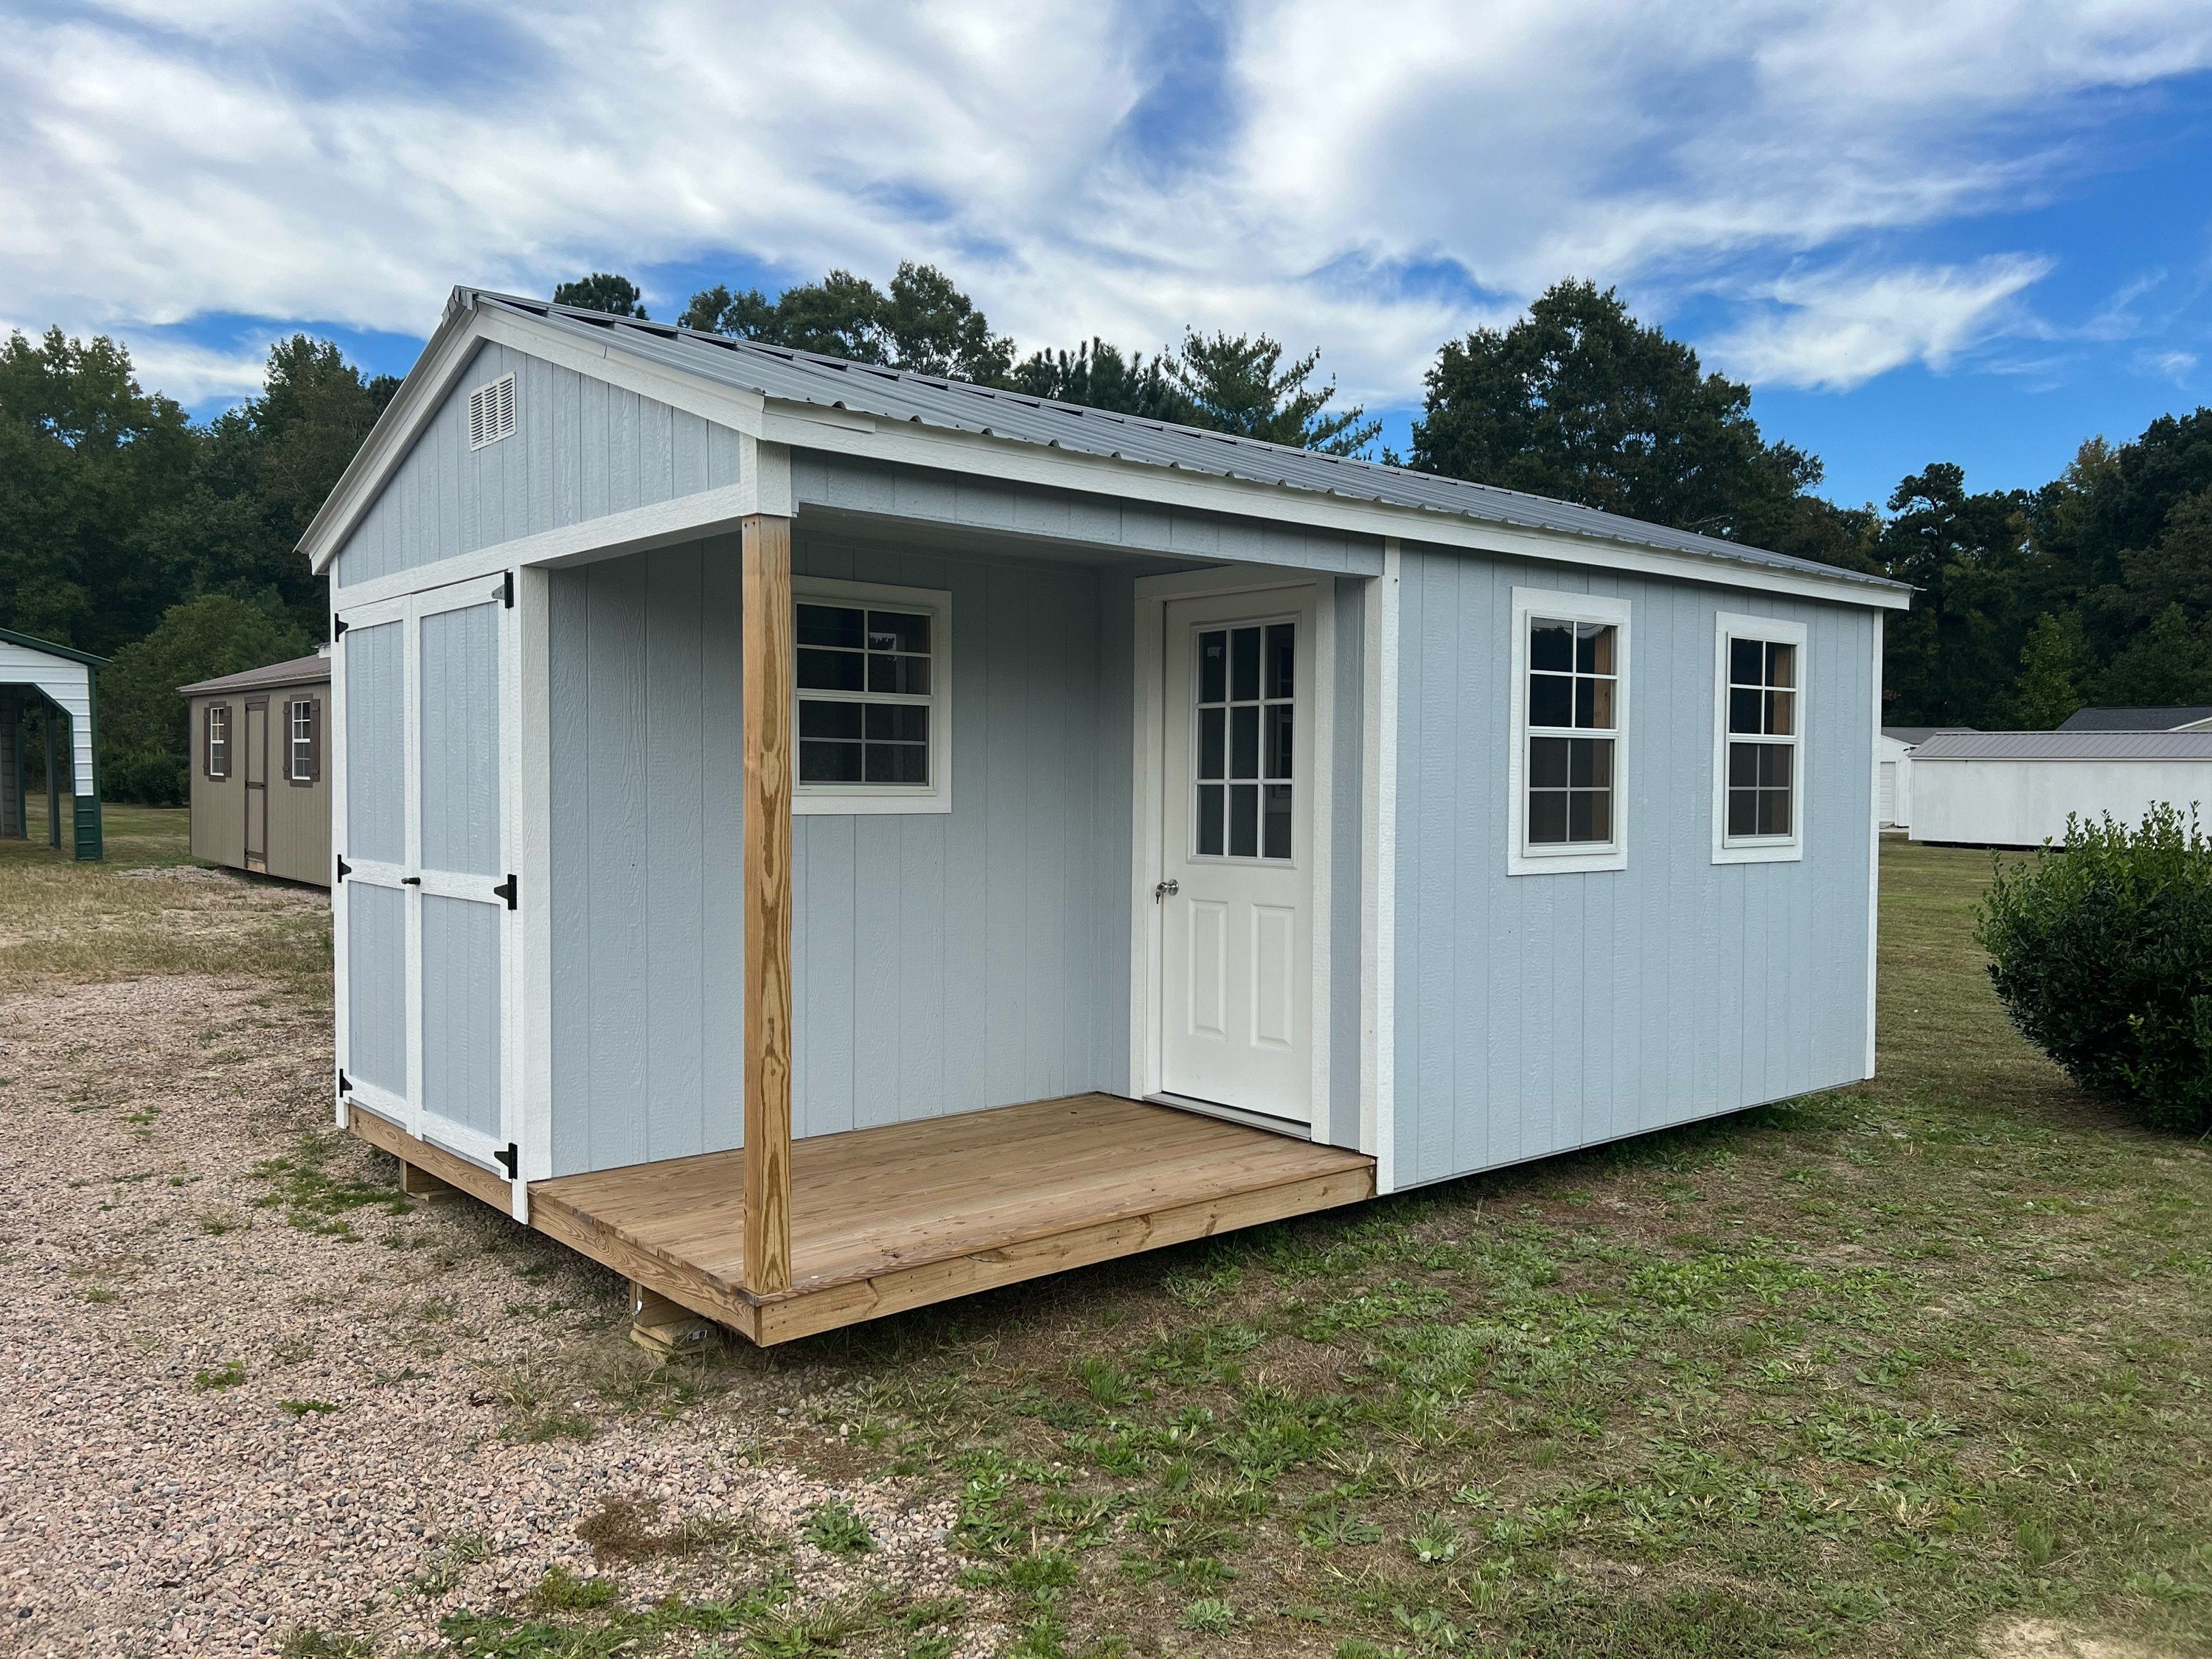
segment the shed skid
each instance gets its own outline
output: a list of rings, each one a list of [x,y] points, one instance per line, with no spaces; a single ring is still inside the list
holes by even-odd
[[[763,1297],[746,1289],[743,1152],[713,1153],[531,1182],[529,1224],[625,1277],[639,1289],[769,1346],[1037,1277],[1374,1197],[1372,1158],[1162,1106],[1091,1094],[802,1139],[791,1146],[791,1287]],[[507,1182],[357,1107],[349,1116],[356,1134],[503,1212],[509,1206]]]

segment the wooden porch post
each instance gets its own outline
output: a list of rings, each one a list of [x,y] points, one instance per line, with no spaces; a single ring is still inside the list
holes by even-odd
[[[744,1283],[757,1296],[790,1289],[790,1170],[793,994],[791,962],[793,617],[791,584],[791,520],[783,515],[752,514],[742,519],[744,980]]]

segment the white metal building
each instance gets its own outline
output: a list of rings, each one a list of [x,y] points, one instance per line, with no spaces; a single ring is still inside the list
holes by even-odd
[[[1912,841],[2020,848],[2064,843],[2069,816],[2138,823],[2153,803],[2169,803],[2185,813],[2194,806],[2212,806],[2212,732],[2063,731],[1938,734],[1911,751]]]
[[[1927,726],[1883,726],[1879,739],[1878,821],[1883,828],[1907,828],[1911,822],[1912,796],[1911,757],[1917,746],[1940,732],[1971,732],[1974,728]]]
[[[32,834],[24,791],[25,764],[29,757],[27,721],[33,714],[43,715],[46,837],[56,848],[64,846],[65,832],[77,860],[98,860],[103,855],[103,825],[96,765],[96,672],[106,659],[59,645],[0,628],[0,835],[21,839]],[[61,799],[64,792],[71,798],[65,821]]]

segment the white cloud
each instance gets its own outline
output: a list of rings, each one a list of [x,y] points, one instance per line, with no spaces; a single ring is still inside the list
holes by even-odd
[[[2049,259],[2014,254],[1992,257],[1971,266],[1917,267],[1871,273],[1835,272],[1788,277],[1765,284],[1753,295],[1771,306],[1711,345],[1708,355],[1729,372],[1750,381],[1841,391],[1911,362],[1944,369],[1958,356],[2019,319],[2014,300],[2052,269]]]
[[[1243,0],[1227,26],[1220,137],[1170,166],[1151,166],[1126,125],[1155,76],[1146,12],[1085,3],[704,7],[649,0],[617,15],[582,2],[527,8],[111,0],[58,20],[40,9],[13,20],[0,66],[0,296],[15,313],[118,330],[223,313],[424,332],[455,281],[541,292],[577,270],[752,256],[803,276],[839,262],[880,276],[902,257],[951,268],[1000,324],[1033,344],[1092,333],[1152,345],[1191,324],[1258,328],[1320,345],[1352,395],[1403,395],[1443,334],[1501,315],[1564,273],[1624,283],[1662,314],[1670,295],[1754,287],[1760,273],[1838,258],[1856,240],[2025,200],[2086,167],[2096,104],[2212,64],[2212,15],[2138,0],[1400,0],[1351,9],[1321,0]],[[2029,280],[2018,264],[1773,283],[1777,314],[1737,337],[1747,360],[1824,386],[1956,350]],[[1319,270],[1390,271],[1428,263],[1466,271],[1462,287],[1321,280]]]

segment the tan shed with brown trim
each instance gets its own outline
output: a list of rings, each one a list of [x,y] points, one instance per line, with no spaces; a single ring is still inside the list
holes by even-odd
[[[191,706],[191,848],[193,856],[234,867],[327,887],[331,883],[330,798],[324,775],[329,705],[329,659],[319,653],[179,688]]]

